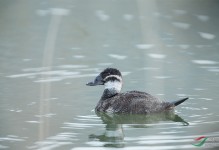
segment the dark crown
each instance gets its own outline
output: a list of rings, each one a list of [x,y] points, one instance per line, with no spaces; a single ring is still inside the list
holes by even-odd
[[[112,75],[116,75],[120,77],[122,77],[121,73],[118,69],[112,68],[106,68],[105,70],[100,73],[100,74],[102,78],[103,79],[104,79],[109,76]]]

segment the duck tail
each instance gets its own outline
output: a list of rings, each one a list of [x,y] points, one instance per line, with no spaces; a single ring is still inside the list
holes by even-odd
[[[188,97],[185,98],[171,102],[170,103],[175,106],[176,106],[182,103],[188,99],[190,98]]]

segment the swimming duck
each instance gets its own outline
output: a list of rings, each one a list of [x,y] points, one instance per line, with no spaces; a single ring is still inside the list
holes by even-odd
[[[114,68],[107,68],[101,72],[95,79],[95,80],[86,84],[88,86],[104,85],[105,87],[104,91],[99,101],[96,106],[95,111],[100,112],[117,113],[138,114],[146,114],[164,112],[174,110],[174,107],[182,103],[189,98],[187,97],[176,101],[170,102],[166,102],[159,99],[145,92],[137,91],[130,91],[123,93],[121,93],[122,85],[122,75],[120,71],[118,69]]]

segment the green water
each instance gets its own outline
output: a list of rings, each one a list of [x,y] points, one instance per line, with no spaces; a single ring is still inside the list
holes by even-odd
[[[203,136],[209,137],[201,148],[218,148],[218,141],[210,143],[209,139],[219,137],[219,113],[218,109],[219,73],[219,35],[218,31],[219,21],[218,17],[219,9],[219,3],[215,0],[187,0],[181,1],[165,0],[95,0],[91,1],[85,0],[39,1],[35,0],[29,1],[16,1],[9,0],[0,2],[0,76],[0,116],[1,120],[0,127],[0,149],[15,149],[19,150],[30,149],[50,150],[59,149],[66,150],[71,149],[75,150],[117,148],[129,150],[137,149],[192,149],[198,148],[191,144],[202,142],[194,139]],[[93,111],[103,91],[103,87],[86,87],[86,83],[91,80],[106,67],[115,67],[121,70],[124,77],[123,82],[123,91],[134,90],[145,91],[167,101],[177,100],[182,97],[189,97],[189,100],[178,106],[174,114],[158,114],[150,116],[138,115],[117,115],[97,114]]]

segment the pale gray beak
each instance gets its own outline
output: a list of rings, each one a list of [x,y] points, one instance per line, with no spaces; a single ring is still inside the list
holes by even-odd
[[[102,77],[99,75],[98,75],[93,82],[89,82],[85,85],[90,86],[103,85],[104,85],[104,83]]]

